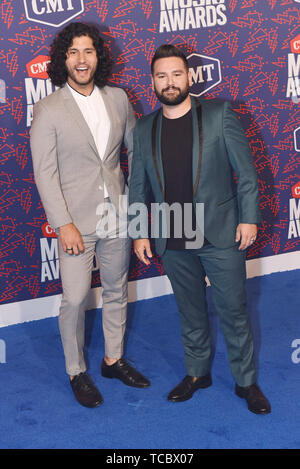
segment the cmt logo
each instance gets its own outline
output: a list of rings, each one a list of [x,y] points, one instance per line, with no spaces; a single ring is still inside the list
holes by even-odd
[[[47,79],[48,77],[47,70],[47,66],[50,61],[49,56],[41,55],[39,55],[26,65],[27,72],[29,77],[34,78]]]
[[[296,53],[300,53],[300,33],[297,37],[292,40],[291,40],[290,44],[291,48],[291,52]]]
[[[218,59],[194,53],[187,57],[190,71],[192,75],[193,84],[191,88],[190,94],[193,96],[199,97],[211,89],[216,86],[222,81],[220,60]]]
[[[26,18],[30,21],[36,22],[56,27],[59,27],[81,14],[84,10],[84,4],[83,0],[23,0],[25,10]]]
[[[59,279],[59,271],[58,248],[58,241],[55,232],[48,222],[46,222],[41,227],[44,237],[40,238],[41,260],[41,282],[51,281]],[[50,238],[56,238],[54,239],[48,239]]]
[[[47,73],[47,66],[49,62],[49,56],[45,55],[39,55],[30,61],[26,66],[27,72],[29,76],[25,78],[25,89],[27,105],[27,116],[26,123],[28,128],[31,124],[33,113],[33,105],[43,98],[51,94],[58,87],[54,87]]]
[[[300,152],[300,127],[299,127],[294,130],[294,146],[296,151],[299,152]]]
[[[56,238],[57,236],[54,230],[48,222],[46,222],[41,226],[42,232],[45,238],[46,237]]]
[[[292,196],[295,198],[300,198],[300,180],[299,182],[295,184],[292,188]]]

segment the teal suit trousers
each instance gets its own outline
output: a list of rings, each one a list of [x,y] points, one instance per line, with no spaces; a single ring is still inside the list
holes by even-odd
[[[166,250],[162,257],[163,264],[172,286],[180,314],[181,319],[182,335],[185,353],[184,355],[187,374],[191,376],[203,376],[210,372],[212,359],[212,349],[210,328],[206,298],[206,275],[210,281],[214,306],[219,319],[226,343],[231,371],[236,383],[241,386],[248,386],[256,382],[256,375],[254,363],[253,340],[248,314],[246,310],[246,299],[245,282],[246,278],[245,265],[245,251],[238,251],[238,245],[225,249],[217,248],[210,243],[197,250]]]

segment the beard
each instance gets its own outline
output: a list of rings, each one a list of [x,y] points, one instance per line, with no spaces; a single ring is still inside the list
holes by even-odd
[[[170,86],[166,88],[162,89],[161,93],[160,94],[156,88],[154,88],[154,90],[156,95],[159,101],[163,104],[170,106],[175,106],[180,104],[188,97],[189,93],[189,86],[188,83],[184,89],[177,88],[179,87]],[[178,94],[175,94],[172,98],[168,98],[164,93],[170,90],[174,90],[178,90]]]
[[[77,73],[73,70],[67,67],[67,73],[69,78],[71,78],[76,85],[83,86],[90,84],[92,82],[93,82],[96,71],[96,69],[91,69],[86,77],[80,77],[80,74],[75,74]]]

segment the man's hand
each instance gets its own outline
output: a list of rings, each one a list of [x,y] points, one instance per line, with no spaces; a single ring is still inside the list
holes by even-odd
[[[72,222],[68,224],[60,227],[59,230],[59,235],[63,249],[66,252],[71,255],[73,254],[78,255],[79,253],[83,253],[85,249],[82,237],[80,233],[76,227]]]
[[[257,233],[257,226],[256,224],[252,224],[240,223],[237,227],[236,232],[236,236],[235,241],[237,242],[241,241],[240,242],[239,250],[244,250],[254,243],[256,239]]]
[[[146,265],[150,265],[150,262],[148,258],[152,258],[153,257],[150,246],[150,242],[149,239],[143,238],[145,239],[139,239],[134,241],[133,245],[134,247],[134,251],[139,260],[145,264]],[[145,250],[146,252],[146,257],[145,254]]]

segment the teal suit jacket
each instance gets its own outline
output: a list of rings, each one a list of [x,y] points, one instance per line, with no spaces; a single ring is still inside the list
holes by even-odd
[[[259,200],[257,176],[248,142],[243,129],[229,102],[191,99],[192,103],[193,137],[193,203],[204,203],[204,236],[213,245],[219,248],[229,248],[236,244],[235,239],[236,228],[239,223],[251,223],[256,224],[261,221],[259,206]],[[160,204],[164,202],[165,185],[161,149],[162,108],[142,118],[137,122],[134,132],[134,148],[129,195],[129,204],[138,203],[148,204],[149,189],[151,188],[155,201]],[[166,248],[166,238],[159,237],[155,240],[157,254],[162,255]],[[135,236],[134,239],[148,237],[148,232],[145,219],[145,224],[139,236]],[[237,183],[233,178],[236,173]]]

